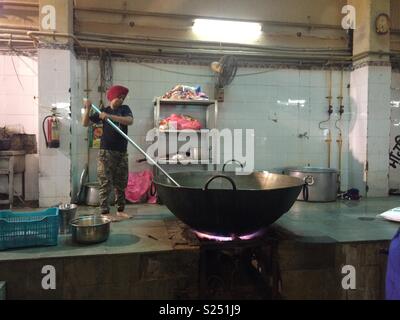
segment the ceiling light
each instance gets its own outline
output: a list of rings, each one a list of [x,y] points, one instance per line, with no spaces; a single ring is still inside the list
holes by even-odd
[[[211,41],[225,42],[238,43],[250,43],[256,41],[260,36],[262,31],[262,27],[260,23],[250,22],[232,21],[222,20],[200,19],[195,19],[193,27],[193,32],[198,36],[200,40]]]

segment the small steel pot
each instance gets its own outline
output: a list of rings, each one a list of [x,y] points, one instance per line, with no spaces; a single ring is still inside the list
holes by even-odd
[[[70,224],[70,223],[75,217],[77,209],[77,205],[75,204],[62,204],[58,206],[59,210],[59,233],[62,234],[67,234],[71,233]]]
[[[99,243],[107,240],[109,236],[111,219],[103,216],[83,216],[78,218],[71,221],[71,227],[72,237],[73,241],[84,244],[90,244]]]
[[[100,198],[99,194],[100,190],[100,186],[98,182],[94,182],[90,183],[86,183],[85,185],[86,193],[85,199],[86,205],[93,206],[99,206],[100,202]],[[108,199],[110,202],[114,201],[115,197],[115,192],[111,191]]]
[[[94,182],[95,183],[88,183],[85,185],[86,191],[86,205],[93,206],[98,206],[99,204],[99,184]]]

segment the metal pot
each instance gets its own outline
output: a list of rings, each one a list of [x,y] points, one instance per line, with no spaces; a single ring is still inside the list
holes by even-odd
[[[109,236],[111,219],[103,216],[83,216],[78,218],[71,221],[71,225],[72,237],[73,241],[84,244],[90,244],[99,243],[107,240]]]
[[[63,204],[58,206],[59,210],[59,233],[62,234],[67,234],[71,233],[70,224],[70,223],[75,217],[77,209],[77,205],[75,204]]]
[[[86,205],[93,206],[98,206],[99,204],[99,184],[94,182],[95,183],[89,183],[85,184],[86,196]]]
[[[302,179],[306,185],[302,192],[299,195],[297,199],[306,201],[315,202],[327,202],[336,201],[337,197],[338,183],[338,174],[336,170],[328,168],[312,167],[302,167],[300,168],[293,168],[285,169],[288,175]]]
[[[100,184],[96,182],[90,182],[92,183],[87,183],[85,184],[85,188],[86,198],[85,196],[86,201],[86,205],[93,206],[99,206],[100,202],[99,193]],[[115,197],[115,193],[111,190],[109,197],[109,202],[110,202],[114,201]]]

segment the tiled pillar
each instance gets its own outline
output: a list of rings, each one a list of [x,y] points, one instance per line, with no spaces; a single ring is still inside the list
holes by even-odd
[[[349,131],[349,187],[359,189],[362,195],[365,195],[366,189],[366,171],[367,149],[367,133],[368,81],[368,66],[358,68],[351,72],[350,79],[350,105],[351,113]]]
[[[394,153],[395,158],[389,162],[389,188],[396,190],[400,189],[400,166],[399,162],[396,158],[398,158],[398,152],[396,139],[400,134],[400,72],[397,70],[393,70],[392,74],[391,87],[391,119],[390,142],[390,147],[389,151]]]
[[[349,0],[348,4],[354,6],[356,10],[356,23],[353,38],[353,64],[354,70],[351,75],[351,105],[352,109],[350,129],[350,155],[349,162],[351,168],[350,173],[350,186],[359,189],[362,195],[371,197],[388,196],[388,180],[389,164],[388,157],[390,122],[390,93],[391,69],[389,56],[391,51],[390,32],[380,34],[376,32],[375,19],[378,15],[383,13],[391,15],[391,0]]]
[[[356,68],[351,74],[351,116],[349,136],[350,158],[349,157],[350,175],[350,186],[359,189],[362,195],[371,197],[388,196],[388,180],[389,164],[387,155],[389,148],[390,116],[390,93],[391,67],[384,63],[380,65],[375,65],[369,63]]]
[[[71,97],[70,91],[71,83],[71,55],[74,55],[70,50],[54,49],[40,49],[39,50],[38,66],[39,106],[39,125],[41,128],[44,117],[51,114],[51,107],[57,107],[61,124],[60,139],[60,148],[47,148],[42,134],[39,137],[39,206],[44,207],[51,206],[61,202],[68,203],[71,201],[71,137],[70,103]]]
[[[39,122],[40,127],[45,116],[51,115],[51,109],[56,106],[61,124],[59,148],[47,148],[42,134],[39,140],[39,206],[46,207],[61,203],[71,203],[71,83],[73,79],[71,70],[75,68],[72,43],[70,38],[61,35],[73,33],[73,1],[53,0],[39,0],[39,24],[40,32],[54,34],[54,36],[39,36],[41,45],[38,51]]]
[[[83,127],[81,123],[82,114],[81,112],[83,105],[83,98],[85,95],[84,88],[85,90],[85,81],[82,80],[82,71],[79,62],[75,56],[71,55],[71,179],[72,201],[77,201],[76,197],[80,188],[80,180],[82,172],[88,163],[88,128]]]
[[[367,156],[368,166],[367,179],[368,191],[367,196],[372,197],[387,196],[389,191],[389,183],[388,179],[389,169],[389,161],[388,154],[390,139],[390,113],[391,109],[390,100],[391,74],[391,66],[369,66],[368,79],[368,113],[367,132],[368,136],[367,141]]]

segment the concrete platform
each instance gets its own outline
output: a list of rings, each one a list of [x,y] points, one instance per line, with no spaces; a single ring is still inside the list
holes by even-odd
[[[7,297],[12,299],[198,299],[200,249],[196,243],[184,239],[178,230],[170,232],[170,222],[176,222],[175,217],[162,205],[128,205],[127,212],[133,215],[132,219],[112,223],[110,237],[106,242],[94,245],[79,245],[72,242],[70,236],[60,236],[58,246],[19,249],[0,252],[0,279],[7,282]],[[378,214],[398,206],[400,198],[391,197],[379,199],[365,199],[356,202],[342,201],[331,203],[311,203],[297,202],[290,211],[275,223],[273,227],[280,236],[278,253],[283,283],[283,296],[289,299],[325,298],[330,299],[369,299],[382,298],[386,257],[383,253],[400,225],[378,218]],[[340,288],[341,267],[346,264],[351,264],[363,271],[359,278],[359,288],[346,293]],[[53,265],[57,273],[55,290],[44,290],[40,284],[44,276],[41,269],[46,265]],[[95,209],[83,206],[78,208],[78,214],[92,214]]]
[[[172,242],[169,240],[164,220],[175,217],[164,206],[154,205],[131,205],[127,207],[126,212],[132,215],[132,219],[112,223],[109,239],[105,242],[99,244],[87,245],[81,245],[72,242],[70,235],[59,235],[59,243],[57,246],[15,249],[1,252],[0,257],[0,261],[11,260],[18,260],[44,258],[52,258],[86,256],[116,254],[123,254],[149,252],[156,252],[172,250]],[[78,215],[94,214],[97,209],[85,206],[80,206],[77,211]],[[24,211],[24,209],[20,209],[17,211]]]
[[[314,203],[297,201],[288,213],[281,217],[276,223],[280,227],[300,241],[307,241],[319,243],[332,242],[348,243],[355,242],[378,241],[391,240],[396,232],[400,228],[400,223],[388,221],[378,216],[379,214],[396,207],[400,207],[400,197],[392,196],[393,197],[364,199],[357,201],[339,201],[328,203]]]
[[[400,205],[400,197],[383,198],[366,199],[359,201],[340,201],[329,203],[314,203],[297,201],[288,213],[283,216],[274,224],[284,232],[299,241],[319,243],[383,241],[390,241],[400,226],[400,223],[385,220],[376,215]],[[126,211],[132,215],[132,219],[113,223],[108,241],[93,245],[81,245],[73,243],[69,235],[59,235],[59,246],[49,247],[28,248],[3,251],[0,255],[0,261],[12,260],[80,256],[112,254],[122,254],[148,252],[156,252],[173,250],[175,242],[170,239],[167,231],[165,221],[169,219],[175,219],[174,215],[164,206],[143,204],[145,205],[128,205]],[[79,215],[92,214],[97,210],[91,207],[80,206],[77,211]]]

